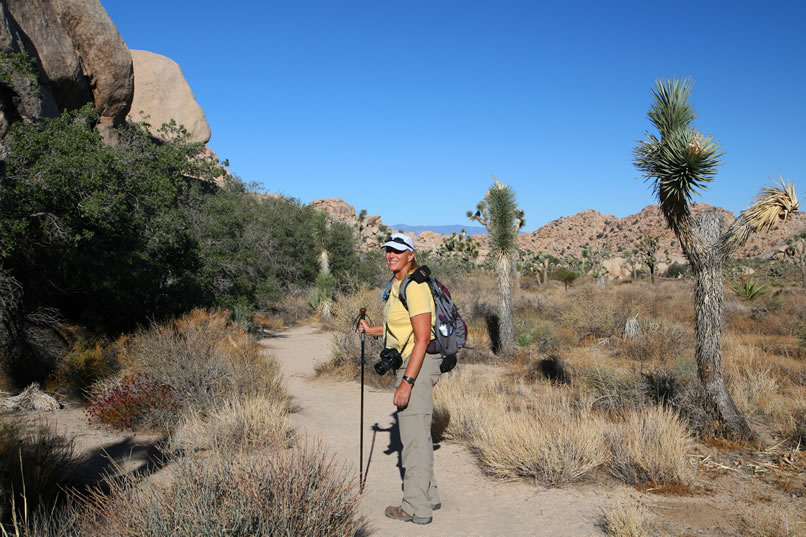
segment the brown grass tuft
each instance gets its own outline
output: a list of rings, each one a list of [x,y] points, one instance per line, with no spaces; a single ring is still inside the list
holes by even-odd
[[[219,536],[223,534],[237,536],[258,535],[353,536],[362,526],[357,514],[358,498],[354,480],[319,447],[279,451],[270,456],[221,453],[208,457],[191,457],[177,460],[171,465],[174,480],[167,486],[129,476],[107,480],[110,494],[94,491],[80,498],[84,511],[83,537],[118,535],[193,537]]]
[[[611,473],[616,477],[629,484],[636,484],[650,481],[656,483],[687,483],[690,475],[690,468],[687,457],[692,447],[692,440],[688,430],[674,411],[661,406],[651,406],[623,414],[622,421],[609,431],[608,438],[612,456],[609,466]]]
[[[645,515],[635,502],[630,501],[620,503],[614,508],[609,510],[604,513],[603,528],[608,537],[652,537],[654,534],[652,526],[646,519]]]

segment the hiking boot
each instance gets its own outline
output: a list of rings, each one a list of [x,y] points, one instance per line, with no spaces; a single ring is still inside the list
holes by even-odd
[[[419,524],[430,524],[432,521],[432,517],[419,517],[408,514],[399,506],[390,506],[385,509],[385,515],[386,517],[402,521],[410,521]]]

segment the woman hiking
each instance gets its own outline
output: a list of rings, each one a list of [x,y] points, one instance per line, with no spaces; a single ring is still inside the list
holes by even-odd
[[[399,298],[400,285],[417,267],[415,246],[412,238],[399,232],[389,236],[383,245],[387,265],[393,276],[384,310],[384,321],[382,325],[371,325],[363,318],[357,329],[371,336],[384,337],[384,348],[399,352],[402,364],[397,370],[397,381],[393,401],[397,409],[402,447],[401,461],[404,471],[402,502],[400,506],[388,506],[384,514],[390,518],[422,524],[431,524],[433,511],[440,508],[441,504],[433,469],[433,447],[431,435],[431,424],[433,409],[433,389],[440,376],[441,355],[426,355],[426,350],[431,339],[435,308],[434,302],[428,283],[408,282],[405,293],[407,309]]]

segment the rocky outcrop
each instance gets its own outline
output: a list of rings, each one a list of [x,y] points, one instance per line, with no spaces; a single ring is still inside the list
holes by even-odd
[[[50,0],[54,7],[64,29],[71,39],[82,64],[84,73],[92,90],[94,105],[101,114],[99,129],[106,139],[110,138],[112,128],[124,121],[130,109],[134,92],[134,77],[131,57],[128,48],[99,0]]]
[[[142,50],[131,50],[135,79],[134,97],[128,119],[135,122],[145,120],[151,125],[150,130],[154,136],[159,136],[158,129],[163,123],[168,123],[173,119],[176,123],[184,126],[190,133],[190,141],[205,143],[209,141],[211,132],[204,113],[195,98],[178,64],[165,56]]]
[[[310,203],[311,207],[325,212],[333,218],[349,225],[355,230],[358,238],[360,247],[366,250],[373,248],[377,248],[379,244],[379,238],[383,238],[389,231],[388,227],[383,224],[380,216],[376,215],[365,216],[360,218],[356,213],[355,207],[347,203],[341,198],[332,198],[315,200]]]
[[[42,75],[45,79],[48,92],[52,94],[58,110],[75,109],[92,100],[92,93],[88,81],[83,72],[81,62],[71,38],[61,23],[58,13],[54,8],[54,2],[47,0],[6,0],[9,11],[22,31],[23,38],[26,42],[23,48],[36,57]]]
[[[130,51],[99,0],[1,0],[0,5],[0,52],[10,53],[24,51],[35,60],[37,72],[35,76],[21,76],[13,61],[0,60],[0,137],[4,136],[13,121],[55,116],[63,111],[76,109],[90,102],[100,113],[99,130],[108,143],[114,143],[114,128],[129,118],[140,121],[144,112],[152,126],[154,135],[161,125],[172,120],[184,126],[191,134],[191,141],[206,143],[210,138],[210,128],[178,65],[166,57],[143,51]],[[133,55],[136,59],[136,75]]]
[[[20,120],[29,120],[33,118],[45,116],[55,116],[58,112],[58,108],[48,87],[40,82],[35,74],[29,75],[16,69],[12,62],[3,58],[0,67],[1,78],[0,85],[0,137],[5,135],[11,123]],[[33,46],[12,15],[5,3],[0,3],[0,51],[13,53],[32,50]],[[0,143],[0,159],[5,159],[5,144]]]

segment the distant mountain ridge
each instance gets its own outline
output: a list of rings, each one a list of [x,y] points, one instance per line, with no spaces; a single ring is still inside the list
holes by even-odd
[[[626,258],[644,235],[658,236],[661,256],[685,262],[679,243],[667,224],[657,204],[645,206],[640,212],[622,218],[588,209],[571,216],[559,218],[532,232],[518,234],[518,247],[531,251],[548,253],[557,257],[572,256],[580,258],[585,247],[610,253],[615,259]],[[311,206],[349,224],[357,230],[361,247],[367,250],[376,249],[390,231],[402,230],[407,233],[417,234],[417,249],[423,251],[437,251],[448,236],[463,229],[472,234],[479,247],[479,259],[484,259],[489,254],[489,235],[476,232],[482,226],[410,226],[402,224],[391,226],[384,225],[379,215],[356,216],[355,208],[339,197],[312,201]],[[767,258],[780,250],[785,244],[786,239],[806,230],[806,213],[798,213],[786,224],[776,226],[768,232],[754,233],[749,239],[734,255],[738,258]],[[704,203],[691,203],[691,211],[695,217],[703,211],[719,209]],[[724,226],[728,226],[736,217],[731,212],[720,208],[724,217]],[[608,269],[614,274],[617,267]]]
[[[455,225],[418,225],[396,224],[388,226],[395,231],[401,231],[418,235],[425,231],[429,231],[437,234],[448,235],[455,233],[459,234],[464,229],[468,235],[487,235],[487,229],[481,226],[469,226],[457,224]]]

